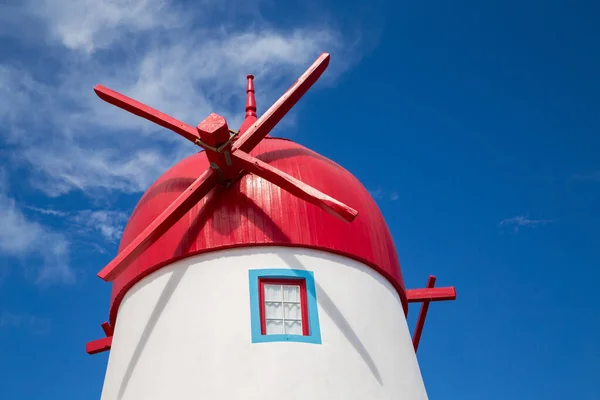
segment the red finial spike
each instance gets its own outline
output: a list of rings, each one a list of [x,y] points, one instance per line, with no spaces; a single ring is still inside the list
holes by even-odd
[[[247,76],[247,80],[248,78],[246,93],[247,91],[246,110],[246,117],[257,117],[256,110],[257,110],[256,106],[255,93],[253,81],[254,77],[251,73]]]

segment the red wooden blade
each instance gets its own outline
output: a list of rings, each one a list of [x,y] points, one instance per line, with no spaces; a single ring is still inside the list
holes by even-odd
[[[95,93],[103,100],[111,104],[173,131],[178,134],[195,143],[196,139],[200,139],[195,128],[155,109],[101,85],[97,85],[94,89]]]
[[[427,288],[419,289],[410,289],[406,290],[406,294],[408,303],[423,302],[448,301],[456,299],[456,291],[455,287],[447,287],[431,288]]]
[[[323,53],[318,58],[281,98],[274,103],[245,133],[235,141],[234,147],[246,152],[251,151],[275,126],[310,88],[318,79],[328,66],[330,58],[329,54]]]
[[[285,173],[259,160],[240,150],[236,150],[231,157],[245,170],[263,178],[292,194],[300,198],[321,208],[330,214],[348,222],[354,221],[359,212],[334,199],[312,187]]]
[[[110,350],[112,345],[112,341],[113,337],[111,336],[86,343],[86,352],[91,355],[99,353]]]
[[[198,178],[137,237],[104,268],[97,275],[105,281],[112,281],[140,254],[159,238],[180,219],[212,189],[218,182],[218,176],[214,169],[208,169]]]

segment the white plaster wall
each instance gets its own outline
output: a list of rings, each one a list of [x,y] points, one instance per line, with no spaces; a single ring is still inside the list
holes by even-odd
[[[202,399],[245,400],[364,400],[393,399],[414,400],[427,398],[399,297],[389,282],[370,268],[354,260],[321,251],[281,247],[257,247],[220,251],[184,259],[160,270],[141,281],[129,291],[120,307],[101,400],[198,400]],[[322,340],[322,344],[288,342],[252,343],[251,338],[248,270],[269,268],[307,269],[314,272]]]

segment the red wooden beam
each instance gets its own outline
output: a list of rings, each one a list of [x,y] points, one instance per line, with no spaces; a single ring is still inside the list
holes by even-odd
[[[108,321],[102,323],[101,326],[104,332],[107,337],[113,336],[114,332],[112,325],[111,327]]]
[[[452,300],[456,300],[456,292],[455,287],[449,287],[435,288],[431,288],[413,289],[406,290],[407,299],[409,303],[420,302],[443,301]]]
[[[318,58],[308,69],[290,88],[283,96],[279,99],[240,137],[236,141],[234,147],[246,152],[250,152],[275,126],[290,110],[318,79],[328,66],[330,58],[329,54],[323,53]]]
[[[102,85],[97,85],[94,89],[95,93],[103,100],[113,105],[157,124],[173,131],[184,137],[194,143],[199,137],[194,127],[184,123],[174,118],[151,107],[108,88]]]
[[[86,352],[91,355],[99,353],[110,350],[112,345],[112,336],[107,337],[86,343]]]
[[[218,177],[216,171],[212,169],[208,169],[198,178],[168,207],[138,236],[105,267],[97,274],[100,278],[106,281],[112,281],[140,254],[159,238],[181,218],[209,192],[218,182]]]
[[[416,325],[415,330],[413,337],[413,344],[415,352],[417,351],[423,329],[430,302],[431,301],[427,300],[423,302],[420,310]],[[427,288],[433,288],[435,284],[436,278],[435,276],[429,276],[427,284]]]
[[[357,211],[321,192],[314,188],[254,157],[240,150],[236,150],[232,155],[233,159],[244,169],[278,186],[282,189],[301,199],[313,204],[319,207],[330,214],[345,221],[350,222],[354,220],[359,213]]]

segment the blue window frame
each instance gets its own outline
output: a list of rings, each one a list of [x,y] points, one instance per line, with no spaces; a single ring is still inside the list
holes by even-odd
[[[313,272],[304,270],[280,269],[257,269],[249,271],[251,319],[251,334],[253,343],[274,342],[288,341],[321,344],[321,336],[317,306],[315,285]],[[293,324],[302,320],[302,335],[298,330],[297,334],[286,333],[276,334],[271,333],[267,334],[265,326],[267,319],[265,313],[265,303],[277,303],[281,301],[270,301],[265,296],[266,286],[288,286],[292,289],[299,288],[300,298],[295,301],[285,301],[289,299],[282,298],[281,302],[284,309],[286,305],[296,307],[300,304],[302,318],[298,314],[287,321]],[[285,316],[281,323],[285,325]]]

